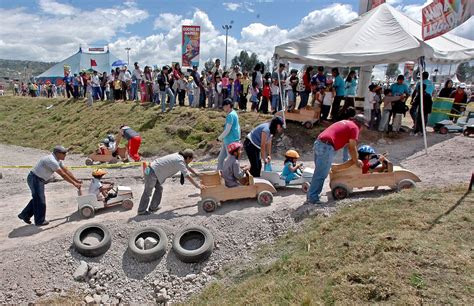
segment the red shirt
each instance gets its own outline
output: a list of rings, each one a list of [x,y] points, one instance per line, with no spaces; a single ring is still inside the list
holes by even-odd
[[[269,98],[270,96],[270,86],[266,85],[264,85],[262,93],[262,96]]]
[[[332,145],[336,151],[342,148],[347,144],[348,144],[350,139],[358,140],[359,132],[359,128],[356,123],[350,120],[342,120],[331,125],[318,136],[318,140],[323,142],[332,144]]]

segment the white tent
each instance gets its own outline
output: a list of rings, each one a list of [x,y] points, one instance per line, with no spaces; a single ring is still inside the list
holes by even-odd
[[[438,63],[456,63],[468,61],[474,59],[474,42],[451,34],[445,34],[427,41],[422,40],[421,24],[400,12],[388,4],[383,4],[345,24],[330,30],[301,39],[280,45],[275,47],[275,54],[278,59],[303,64],[338,66],[363,66],[390,63],[403,62],[407,60],[416,60],[424,55],[427,62]]]
[[[75,54],[56,64],[52,67],[35,78],[42,80],[49,80],[53,82],[64,77],[64,65],[69,66],[72,74],[76,73],[77,75],[81,70],[86,70],[91,68],[101,73],[104,72],[110,73],[112,67],[112,63],[118,59],[107,50],[106,52],[103,48],[91,48],[84,51],[79,47],[79,51]],[[92,60],[96,65],[92,67]]]

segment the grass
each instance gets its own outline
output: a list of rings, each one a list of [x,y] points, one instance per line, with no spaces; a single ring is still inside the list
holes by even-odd
[[[0,124],[2,131],[0,138],[0,142],[9,144],[32,147],[49,150],[55,145],[60,143],[68,147],[73,147],[73,151],[83,153],[89,153],[96,149],[98,143],[109,133],[117,133],[119,124],[126,124],[137,130],[142,136],[141,154],[145,156],[174,152],[186,148],[190,148],[205,151],[211,150],[216,145],[220,150],[220,143],[216,143],[216,139],[223,129],[225,118],[225,113],[221,111],[192,109],[187,107],[177,109],[169,113],[161,114],[161,108],[155,107],[145,107],[133,102],[122,103],[104,102],[95,102],[92,108],[87,107],[84,101],[77,101],[62,99],[49,99],[6,96],[0,98]],[[255,113],[239,113],[242,132],[248,132],[257,124],[272,117],[265,115],[259,115]],[[51,105],[50,109],[46,108]]]
[[[347,206],[329,218],[318,216],[308,219],[302,231],[290,233],[272,245],[264,246],[257,254],[252,264],[226,267],[221,273],[223,278],[212,284],[189,302],[199,305],[241,305],[338,304],[386,303],[395,304],[471,304],[474,300],[474,267],[472,257],[474,246],[473,234],[474,197],[463,188],[411,190]]]

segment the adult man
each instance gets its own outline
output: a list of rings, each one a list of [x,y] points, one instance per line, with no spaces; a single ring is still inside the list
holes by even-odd
[[[285,64],[280,62],[278,70],[273,72],[272,75],[272,79],[275,84],[279,85],[279,90],[281,87],[282,93],[282,95],[278,95],[275,99],[277,101],[273,101],[274,97],[272,92],[272,105],[275,109],[274,110],[279,112],[282,108],[282,101],[280,101],[281,97],[282,96],[284,100],[286,96],[286,90],[285,92],[286,85],[287,73],[285,70]],[[279,81],[280,83],[277,82]]]
[[[359,168],[363,164],[358,160],[357,149],[357,143],[360,130],[365,124],[365,119],[363,115],[359,114],[348,120],[343,120],[335,123],[330,126],[320,134],[314,144],[314,155],[315,171],[312,178],[311,184],[305,204],[321,204],[320,197],[325,180],[328,174],[337,151],[343,148],[347,145],[350,153],[351,159],[341,164],[333,167],[339,169],[344,169],[356,163]]]
[[[100,79],[97,72],[98,71],[94,71],[92,76],[91,79],[92,92],[92,96],[94,100],[100,100],[101,98]]]
[[[189,172],[197,176],[198,175],[188,164],[193,161],[194,153],[191,149],[187,149],[181,152],[168,155],[156,159],[145,169],[145,185],[143,193],[141,197],[138,209],[138,215],[148,215],[157,211],[161,202],[163,190],[163,184],[167,178],[171,177],[178,172],[181,172],[182,176],[187,178],[195,187],[199,189],[203,188],[190,176]],[[150,203],[150,198],[153,191],[153,196]]]
[[[72,78],[68,72],[64,77],[63,80],[65,84],[66,88],[66,92],[68,100],[71,96],[74,96],[73,91],[72,82]]]
[[[423,87],[423,93],[420,92],[420,82],[417,83],[415,90],[412,96],[412,106],[410,110],[410,114],[412,117],[415,126],[413,132],[414,136],[423,131],[422,122],[420,102],[420,97],[422,93],[423,95],[423,117],[426,124],[428,116],[432,109],[432,95],[434,91],[434,86],[431,80],[429,80],[429,73],[426,71],[422,73]]]
[[[161,95],[161,107],[163,114],[166,110],[166,97],[168,94],[168,96],[170,100],[169,108],[170,112],[174,107],[175,97],[170,87],[169,78],[168,72],[170,67],[166,65],[162,67],[162,71],[159,73],[158,78],[159,87]]]
[[[138,62],[135,62],[134,64],[134,68],[132,77],[131,92],[131,96],[130,98],[135,101],[136,100],[138,99],[138,87],[141,82],[141,81],[143,78],[143,73],[139,67]]]
[[[461,83],[456,90],[451,93],[450,97],[455,99],[454,100],[451,112],[453,114],[459,115],[461,113],[461,109],[462,105],[463,104],[467,103],[467,100],[468,96],[465,90],[466,89],[466,85],[465,83]],[[453,121],[457,121],[457,120],[456,116],[455,118],[454,116]]]
[[[46,207],[45,192],[44,194],[45,185],[51,178],[54,172],[58,173],[62,178],[78,189],[81,189],[82,182],[76,179],[72,173],[66,168],[64,166],[62,162],[65,158],[68,150],[59,145],[53,149],[53,153],[40,159],[36,165],[30,172],[27,178],[27,182],[32,194],[32,198],[27,205],[18,216],[22,220],[27,224],[31,224],[30,218],[34,216],[35,225],[40,226],[47,225],[50,223],[45,220]]]
[[[390,122],[390,116],[393,115],[392,128],[392,132],[398,132],[401,126],[402,116],[406,113],[405,106],[406,98],[410,95],[410,91],[408,85],[404,81],[404,75],[398,75],[396,83],[392,84],[390,88],[394,97],[400,97],[392,102],[392,109],[391,114],[388,119],[388,122]]]
[[[216,59],[215,62],[215,64],[211,71],[212,71],[214,82],[217,75],[218,76],[219,76],[221,79],[223,74],[223,70],[220,66],[220,59]]]
[[[127,99],[127,94],[131,84],[131,74],[128,70],[127,66],[124,66],[122,70],[119,75],[119,80],[123,81],[122,82],[122,92],[123,100],[126,101]]]
[[[201,98],[201,92],[205,89],[203,89],[200,75],[198,71],[198,66],[194,65],[193,64],[193,69],[191,73],[190,74],[193,78],[194,82],[197,86],[198,87],[194,89],[194,99],[197,99],[198,103],[195,104],[199,107],[202,105]]]
[[[116,141],[117,147],[120,143],[120,141],[123,136],[128,142],[127,148],[128,152],[128,155],[135,161],[140,161],[140,156],[138,152],[139,148],[141,144],[141,136],[135,131],[128,126],[124,125],[120,125],[120,131],[118,137],[117,136]]]
[[[319,66],[317,69],[318,72],[311,78],[311,83],[315,89],[319,88],[322,86],[326,86],[326,77],[324,74],[324,68],[323,66]]]
[[[229,74],[229,78],[235,80],[237,79],[237,74],[240,73],[240,69],[239,65],[235,65],[233,68],[233,69]]]
[[[332,76],[334,77],[334,81],[333,86],[336,92],[336,95],[333,102],[331,110],[331,115],[333,122],[335,122],[339,120],[339,118],[340,104],[345,95],[345,83],[341,76],[339,74],[338,68],[333,68],[332,71]]]
[[[227,149],[228,145],[234,142],[239,142],[241,137],[241,133],[238,116],[235,110],[232,108],[233,102],[231,98],[226,98],[223,102],[223,108],[227,115],[226,114],[225,128],[221,135],[217,139],[224,142],[223,143],[220,153],[218,157],[218,164],[217,169],[222,171],[223,167],[224,161],[228,154]]]

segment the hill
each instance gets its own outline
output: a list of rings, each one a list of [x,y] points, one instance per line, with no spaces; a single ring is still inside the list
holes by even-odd
[[[4,78],[25,80],[23,79],[38,75],[42,73],[51,67],[56,63],[52,62],[40,62],[34,61],[12,60],[0,59],[0,79]]]

